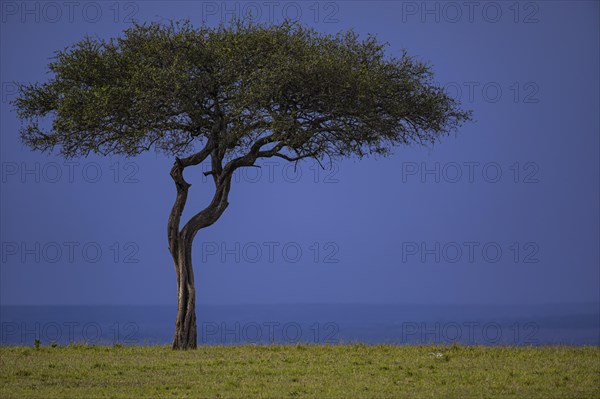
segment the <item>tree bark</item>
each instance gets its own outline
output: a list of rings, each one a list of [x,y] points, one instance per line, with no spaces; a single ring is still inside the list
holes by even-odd
[[[173,342],[173,349],[195,349],[197,346],[197,332],[195,306],[195,295],[194,278],[191,255],[191,242],[186,242],[181,236],[178,240],[177,252],[175,255],[177,259],[176,264],[178,288],[178,307],[177,312],[175,334]]]

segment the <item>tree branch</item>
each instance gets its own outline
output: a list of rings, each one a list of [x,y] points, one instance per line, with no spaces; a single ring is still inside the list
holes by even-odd
[[[183,212],[187,200],[188,190],[191,185],[183,178],[183,171],[186,167],[199,164],[207,158],[211,151],[213,146],[213,141],[209,139],[205,147],[200,151],[186,158],[176,158],[175,162],[171,170],[170,174],[175,183],[177,191],[176,198],[171,211],[168,221],[168,234],[169,248],[175,262],[177,269],[177,259],[176,259],[180,234],[179,229],[181,216]]]

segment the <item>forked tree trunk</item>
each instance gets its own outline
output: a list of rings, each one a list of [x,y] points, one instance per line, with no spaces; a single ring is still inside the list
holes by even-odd
[[[178,303],[175,332],[173,343],[173,349],[195,349],[197,345],[197,334],[195,304],[195,297],[194,276],[191,255],[191,242],[186,243],[183,239],[179,239],[178,252],[173,256],[176,261],[177,282],[178,296]]]
[[[178,300],[178,305],[174,338],[173,343],[173,349],[195,349],[197,345],[197,332],[195,308],[195,297],[194,276],[192,264],[192,244],[195,236],[198,231],[215,223],[228,206],[227,200],[230,187],[232,171],[225,174],[223,178],[215,178],[216,191],[212,201],[206,208],[192,217],[180,231],[179,227],[181,216],[187,200],[188,190],[190,186],[183,177],[183,167],[199,164],[207,156],[202,152],[183,160],[177,159],[171,171],[171,175],[176,185],[177,191],[177,196],[168,221],[168,236],[169,248],[174,262],[177,280]]]

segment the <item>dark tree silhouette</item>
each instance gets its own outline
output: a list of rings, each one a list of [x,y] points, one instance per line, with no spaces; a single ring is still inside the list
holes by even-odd
[[[398,57],[387,55],[385,45],[372,36],[361,39],[353,31],[326,36],[299,24],[287,22],[268,26],[236,21],[226,25],[195,28],[188,22],[164,24],[135,24],[120,37],[109,40],[88,37],[56,54],[49,66],[51,77],[46,83],[20,85],[20,93],[14,104],[22,125],[20,133],[23,142],[33,150],[48,151],[55,149],[65,158],[84,157],[91,153],[133,156],[153,148],[176,158],[170,173],[176,187],[176,197],[168,222],[168,241],[176,272],[178,291],[178,307],[173,349],[196,348],[197,342],[194,278],[192,264],[192,243],[198,231],[215,223],[227,208],[232,176],[236,169],[253,166],[258,159],[276,157],[293,162],[311,157],[317,159],[386,154],[396,145],[433,143],[470,119],[470,112],[461,110],[458,104],[433,82],[431,68],[404,53]],[[190,186],[184,178],[183,170],[209,159],[215,188],[211,202],[181,227],[180,222]]]

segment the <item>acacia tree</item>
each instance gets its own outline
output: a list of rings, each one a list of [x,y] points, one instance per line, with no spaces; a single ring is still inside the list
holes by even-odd
[[[196,348],[197,339],[194,278],[192,264],[192,243],[199,230],[215,223],[227,208],[232,176],[238,168],[254,166],[258,159],[275,157],[294,162],[310,157],[317,159],[386,154],[396,145],[433,143],[470,119],[470,112],[461,110],[458,103],[433,83],[431,68],[404,53],[395,58],[385,51],[386,46],[371,35],[362,40],[353,31],[327,36],[296,23],[285,22],[269,26],[237,21],[214,28],[204,26],[196,28],[186,21],[168,24],[134,24],[119,37],[108,40],[88,37],[56,53],[48,67],[52,77],[45,83],[23,84],[14,105],[22,124],[20,135],[23,142],[33,150],[48,151],[55,149],[65,158],[84,157],[90,154],[134,156],[153,148],[175,158],[170,174],[176,187],[176,197],[168,221],[168,241],[175,268],[178,291],[178,304],[173,349]],[[215,189],[212,201],[181,227],[181,217],[191,185],[184,179],[184,170],[209,159]]]

